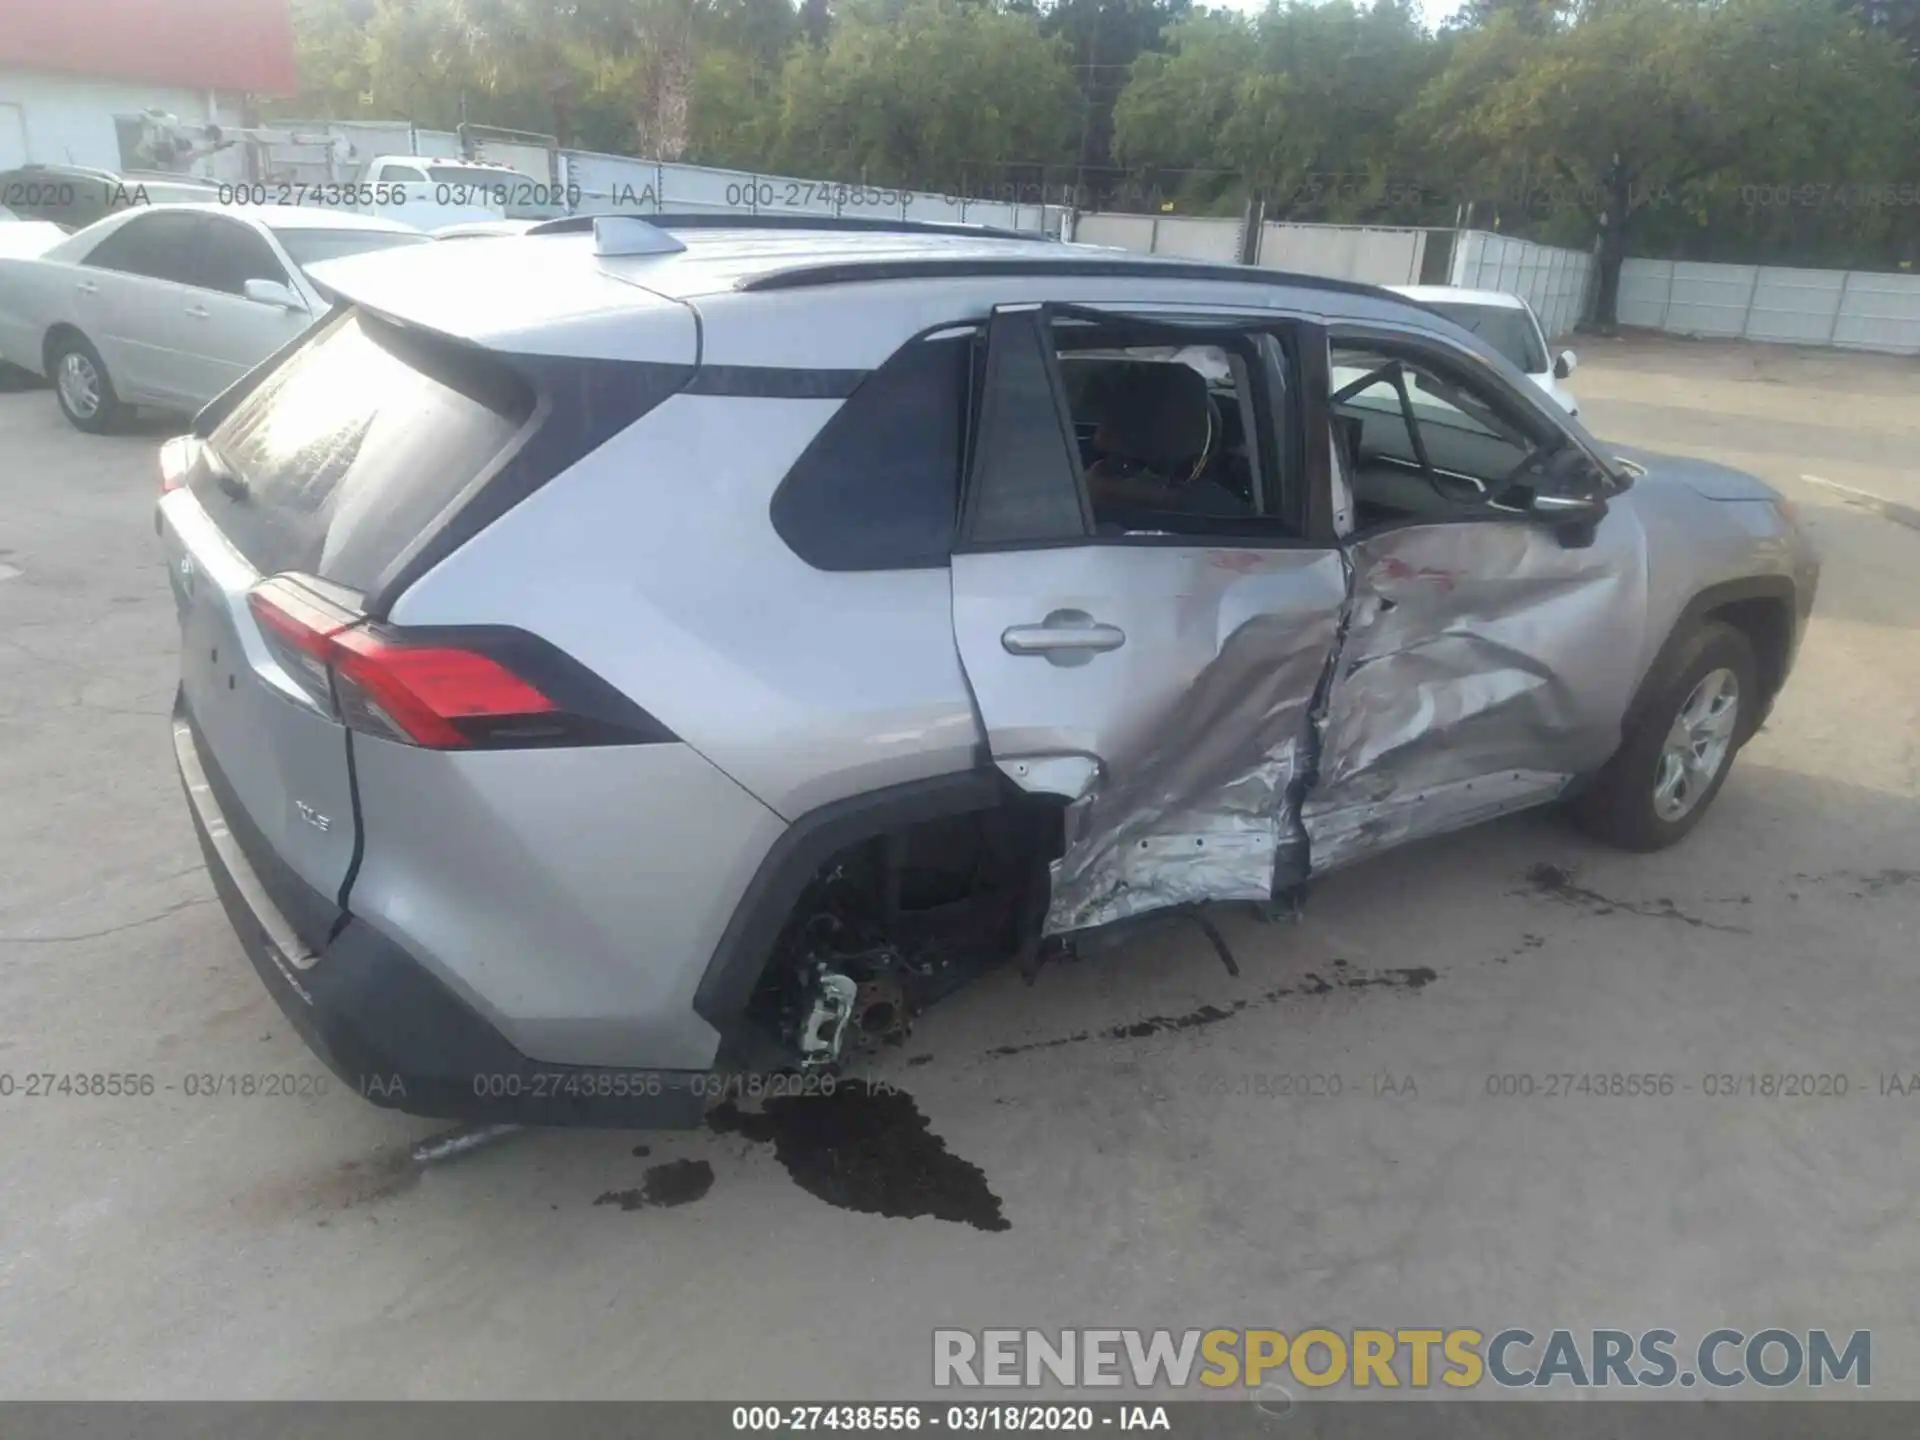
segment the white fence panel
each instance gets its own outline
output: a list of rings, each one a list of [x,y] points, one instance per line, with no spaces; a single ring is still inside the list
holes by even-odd
[[[1666,309],[1672,287],[1674,262],[1628,258],[1622,264],[1616,308],[1617,318],[1620,324],[1649,328],[1664,328]]]
[[[1584,316],[1585,301],[1592,270],[1592,257],[1584,252],[1537,244],[1527,240],[1480,231],[1464,231],[1455,240],[1450,283],[1460,287],[1502,291],[1520,296],[1532,306],[1549,338],[1570,332]]]
[[[1776,268],[1759,270],[1743,332],[1749,339],[1796,344],[1826,345],[1832,339],[1847,272]]]
[[[1242,222],[1229,219],[1191,217],[1160,216],[1152,218],[1155,228],[1153,253],[1175,257],[1235,264],[1239,258],[1242,235]]]
[[[457,159],[463,155],[460,138],[452,132],[418,129],[402,121],[289,121],[271,121],[266,129],[310,137],[325,136],[334,143],[276,143],[270,147],[275,176],[312,183],[352,180],[365,162],[377,156],[415,154],[432,158]],[[545,180],[545,169],[527,172],[532,178]]]
[[[1759,281],[1760,267],[1676,262],[1663,328],[1681,333],[1706,337],[1736,338],[1744,335],[1749,307]]]
[[[1617,317],[1621,323],[1688,335],[1863,349],[1908,354],[1920,353],[1920,276],[1629,259],[1623,264]]]
[[[1907,354],[1920,354],[1920,276],[1861,272],[1848,272],[1831,343],[1839,346]]]
[[[332,122],[323,127],[331,134],[344,138],[351,147],[350,160],[357,164],[381,155],[414,153],[414,127],[404,122]],[[306,130],[305,125],[289,125],[289,129]]]
[[[566,184],[578,188],[577,211],[613,210],[637,214],[781,214],[908,219],[990,225],[1059,234],[1066,212],[1059,207],[968,201],[936,194],[878,186],[862,186],[569,150],[560,153]]]
[[[569,150],[560,152],[561,184],[579,193],[573,208],[580,211],[641,213],[658,213],[661,178],[656,164],[629,157]]]
[[[1427,236],[1426,230],[1414,229],[1265,222],[1262,227],[1257,263],[1262,267],[1377,284],[1407,284],[1419,281]]]
[[[1076,217],[1073,238],[1078,243],[1116,247],[1143,254],[1152,254],[1156,217],[1123,214],[1085,213]]]
[[[489,163],[503,165],[543,186],[551,185],[555,181],[554,151],[547,146],[494,139],[478,139],[475,144],[475,159]]]

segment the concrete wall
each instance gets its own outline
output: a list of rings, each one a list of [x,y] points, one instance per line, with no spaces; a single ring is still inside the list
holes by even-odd
[[[1629,259],[1623,264],[1617,317],[1622,324],[1662,329],[1679,334],[1862,349],[1904,354],[1920,354],[1920,275],[1748,266]]]
[[[190,123],[240,124],[238,97],[145,82],[96,80],[23,71],[0,71],[0,168],[22,163],[71,164],[113,170],[122,168],[114,117],[159,107]],[[200,163],[197,169],[212,178],[241,179],[238,156],[224,152]]]

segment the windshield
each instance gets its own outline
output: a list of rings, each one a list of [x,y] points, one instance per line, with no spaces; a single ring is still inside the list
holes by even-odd
[[[424,234],[401,231],[371,231],[300,228],[274,229],[273,233],[294,263],[302,269],[326,261],[378,249],[423,242],[431,238]]]
[[[1477,335],[1522,371],[1534,374],[1545,372],[1550,368],[1537,328],[1529,312],[1523,309],[1461,302],[1426,302],[1429,307]]]
[[[429,167],[428,174],[432,181],[447,184],[475,186],[527,185],[531,183],[527,177],[511,170],[472,166],[435,164]]]

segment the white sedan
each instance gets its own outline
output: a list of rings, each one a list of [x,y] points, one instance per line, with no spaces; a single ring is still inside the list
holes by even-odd
[[[1550,360],[1546,340],[1535,313],[1525,300],[1511,293],[1446,286],[1389,286],[1391,290],[1441,314],[1475,334],[1519,368],[1541,390],[1571,415],[1579,415],[1578,400],[1560,383],[1572,375],[1576,364],[1575,353],[1567,349]]]
[[[142,206],[112,214],[34,257],[0,257],[0,358],[52,380],[60,408],[77,428],[94,433],[112,430],[135,405],[192,413],[304,330],[329,308],[329,302],[305,272],[309,265],[363,251],[430,240],[414,227],[364,215],[305,206],[233,208],[204,204]]]

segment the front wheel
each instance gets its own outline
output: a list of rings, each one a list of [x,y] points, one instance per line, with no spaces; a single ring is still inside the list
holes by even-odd
[[[102,434],[116,430],[128,414],[128,407],[118,398],[99,354],[85,338],[76,334],[68,334],[56,340],[50,350],[48,372],[61,410],[75,427],[87,433]]]
[[[1757,665],[1751,643],[1740,630],[1718,621],[1701,625],[1682,644],[1627,725],[1619,749],[1590,786],[1569,808],[1577,824],[1598,838],[1627,849],[1650,852],[1677,843],[1700,821],[1724,782],[1737,749],[1751,732],[1758,709]]]

